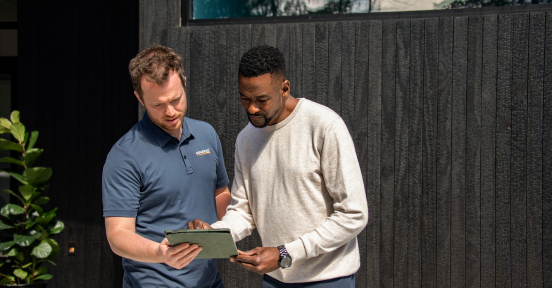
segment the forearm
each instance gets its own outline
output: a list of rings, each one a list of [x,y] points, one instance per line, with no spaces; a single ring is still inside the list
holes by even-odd
[[[227,187],[226,190],[221,193],[216,194],[216,199],[217,219],[220,221],[225,214],[228,206],[231,202],[231,196],[230,192]]]
[[[145,238],[130,230],[124,229],[119,229],[117,230],[108,232],[107,237],[112,250],[117,255],[140,262],[159,263],[163,262],[158,254],[159,247],[159,243],[153,241]]]

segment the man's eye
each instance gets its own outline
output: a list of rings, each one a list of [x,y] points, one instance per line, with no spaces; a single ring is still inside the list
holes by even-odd
[[[176,102],[180,100],[180,98],[176,99],[174,99],[173,102]]]
[[[261,103],[264,103],[268,100],[257,100]]]

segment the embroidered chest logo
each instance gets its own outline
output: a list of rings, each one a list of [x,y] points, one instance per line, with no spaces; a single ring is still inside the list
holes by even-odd
[[[196,156],[199,156],[209,154],[211,153],[209,149],[205,149],[205,150],[198,151],[196,152]]]

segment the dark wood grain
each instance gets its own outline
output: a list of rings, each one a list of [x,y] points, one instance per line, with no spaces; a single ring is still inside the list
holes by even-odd
[[[408,283],[408,240],[409,222],[404,220],[409,218],[408,160],[409,140],[408,127],[409,129],[409,82],[410,76],[409,72],[410,52],[410,20],[397,20],[397,48],[396,52],[395,81],[396,88],[395,101],[395,119],[394,168],[395,172],[394,187],[394,212],[393,216],[394,234],[393,240],[394,244],[394,285],[397,287],[406,287]]]
[[[203,28],[203,40],[201,66],[202,64],[201,88],[202,86],[201,94],[197,94],[191,97],[196,97],[197,102],[199,102],[199,107],[196,105],[196,110],[199,114],[196,119],[210,123],[213,125],[215,120],[216,103],[217,99],[215,91],[215,79],[217,78],[215,68],[215,26],[208,26]]]
[[[382,127],[382,51],[383,47],[382,34],[382,21],[371,21],[367,24],[360,22],[357,26],[357,43],[356,52],[358,56],[357,59],[364,59],[363,53],[368,53],[368,81],[356,76],[357,84],[354,91],[364,91],[364,83],[368,83],[367,91],[368,103],[367,149],[366,154],[367,162],[365,176],[370,219],[366,229],[366,255],[365,259],[366,267],[366,287],[380,287],[380,247],[382,215],[381,212],[381,167],[380,163],[381,159]],[[364,50],[365,45],[362,45],[365,38],[364,25],[368,26],[368,50]],[[358,66],[354,69],[357,74],[365,67]],[[358,111],[361,109],[354,108]]]
[[[510,184],[511,180],[511,105],[512,49],[512,31],[513,19],[511,15],[500,15],[498,25],[498,56],[497,60],[498,70],[497,79],[496,154],[496,238],[496,285],[499,287],[507,287],[511,286],[511,254],[510,250],[511,228]]]
[[[466,103],[467,51],[468,21],[468,17],[455,17],[454,22],[453,70],[452,111],[452,183],[451,206],[451,286],[456,287],[460,287],[465,286],[466,254],[465,243],[466,239],[465,228],[466,230],[465,221],[466,213],[465,209],[466,185]]]
[[[382,48],[382,65],[381,72],[382,76],[381,91],[381,147],[380,201],[380,216],[381,222],[380,241],[379,286],[384,287],[394,287],[394,277],[393,273],[394,267],[393,231],[394,193],[394,185],[395,171],[394,167],[395,149],[395,120],[396,116],[395,99],[395,66],[397,39],[396,20],[384,20],[382,24]]]
[[[257,46],[265,44],[265,26],[267,25],[252,25],[251,28],[251,47]]]
[[[367,232],[375,228],[374,221],[372,217],[375,213],[373,205],[380,201],[374,200],[379,189],[375,190],[368,183],[377,177],[379,181],[379,174],[368,176],[368,166],[370,161],[375,161],[379,164],[379,154],[377,159],[368,157],[369,149],[380,142],[380,138],[372,138],[368,139],[368,125],[370,117],[367,112],[370,108],[369,103],[368,81],[369,73],[369,22],[364,21],[354,23],[349,29],[353,30],[354,36],[353,48],[354,56],[349,58],[357,59],[352,63],[352,69],[354,74],[349,76],[355,80],[362,79],[354,88],[351,94],[351,103],[343,103],[344,106],[349,105],[353,108],[351,117],[352,121],[349,130],[353,139],[364,182],[369,211],[369,221],[367,226],[357,237],[361,262],[361,266],[356,274],[355,283],[356,287],[367,287],[367,278],[370,274],[368,266],[374,263],[368,259],[377,257],[372,253],[368,256],[368,245],[373,245],[367,243]],[[374,117],[380,120],[380,114]],[[378,131],[371,131],[377,134]]]
[[[187,96],[187,117],[194,119],[201,119],[201,98],[204,88],[202,84],[204,75],[203,73],[204,67],[203,60],[205,47],[204,36],[205,27],[194,27],[190,29],[190,45],[191,43],[190,52],[190,72],[187,83],[189,93]]]
[[[328,56],[327,54],[328,62],[328,68],[327,77],[328,81],[326,99],[326,105],[331,109],[341,115],[343,114],[341,108],[342,104],[341,99],[342,101],[342,60],[343,22],[330,22],[328,25]]]
[[[314,85],[314,94],[312,100],[323,105],[328,105],[329,81],[330,81],[329,76],[329,40],[328,29],[329,23],[315,23],[315,61],[314,65],[315,69]]]
[[[527,136],[527,278],[529,287],[543,287],[543,277],[541,271],[543,271],[542,255],[543,251],[542,246],[543,202],[542,186],[543,182],[543,94],[545,35],[545,29],[546,13],[532,13],[530,16],[528,63]]]
[[[523,287],[527,286],[527,252],[526,248],[527,236],[526,215],[527,217],[527,156],[527,100],[528,50],[528,44],[529,14],[514,14],[513,24],[514,28],[513,33],[512,66],[512,107],[511,111],[512,119],[512,138],[511,203],[511,241],[512,265],[512,287]]]
[[[276,47],[277,43],[277,25],[275,24],[270,24],[268,25],[264,25],[265,32],[264,35],[264,42],[263,44],[274,47]]]
[[[452,94],[453,29],[453,18],[440,18],[439,23],[439,79],[437,101],[438,106],[437,149],[437,212],[437,287],[450,286],[451,276],[451,229],[450,225],[451,221],[451,196],[452,144],[451,140]]]
[[[226,125],[227,101],[236,101],[238,99],[228,99],[227,94],[226,80],[227,72],[226,52],[227,42],[227,26],[214,26],[214,48],[213,55],[214,61],[210,63],[213,65],[212,82],[212,98],[205,99],[211,103],[211,114],[206,115],[206,118],[210,118],[209,122],[216,130],[221,143],[226,143]]]
[[[155,0],[154,12],[155,14],[155,21],[153,22],[152,41],[150,45],[155,44],[163,45],[167,45],[168,37],[169,20],[168,17],[168,5],[167,5],[170,0]]]
[[[543,164],[543,195],[542,200],[543,204],[542,221],[543,225],[542,229],[543,269],[543,277],[544,287],[552,285],[552,177],[548,177],[552,174],[552,81],[544,81],[543,98]],[[544,79],[551,79],[552,75],[552,13],[548,12],[546,15],[546,30]]]
[[[483,40],[483,44],[481,112],[481,209],[481,287],[495,287],[495,282],[495,210],[495,146],[497,95],[497,29],[498,19],[496,15],[484,16]]]
[[[286,77],[289,77],[290,71],[290,53],[289,48],[290,38],[289,36],[290,24],[277,24],[274,37],[276,42],[275,46],[281,51],[284,56],[286,68]]]
[[[343,22],[342,26],[341,49],[341,63],[340,72],[341,76],[340,78],[341,90],[339,91],[340,99],[336,98],[335,100],[340,101],[341,110],[340,114],[347,126],[349,131],[352,131],[352,126],[355,120],[358,115],[355,108],[356,103],[355,96],[355,86],[356,82],[355,71],[355,65],[360,59],[356,58],[355,49],[356,37],[355,22]],[[366,45],[359,49],[367,49]],[[337,84],[335,88],[337,90]]]
[[[423,188],[422,175],[422,135],[424,112],[423,98],[424,94],[424,19],[416,19],[410,21],[410,71],[408,120],[408,212],[408,287],[421,287],[422,273],[421,249],[422,213],[422,192]]]
[[[290,89],[293,96],[297,98],[303,98],[303,89],[302,91],[303,76],[302,72],[303,68],[303,32],[301,24],[294,23],[289,25],[289,56],[290,57],[286,58],[287,76],[290,81],[291,88]]]
[[[465,229],[466,239],[465,247],[466,283],[466,287],[480,287],[481,283],[481,263],[480,259],[481,233],[480,221],[481,205],[481,142],[481,104],[482,86],[483,16],[469,16],[468,33],[466,97],[466,138],[465,163],[466,167],[465,216],[465,221],[466,225]]]
[[[423,64],[424,68],[423,81],[424,88],[423,93],[423,117],[422,140],[422,173],[423,189],[422,193],[423,203],[422,213],[421,266],[421,287],[436,287],[436,273],[437,269],[436,254],[437,239],[436,220],[436,188],[437,182],[436,178],[437,172],[436,166],[437,162],[437,141],[437,98],[439,86],[439,63],[438,59],[439,51],[438,41],[439,33],[439,19],[435,18],[433,19],[426,19],[424,25],[424,45]]]
[[[301,79],[302,83],[300,83],[301,87],[301,97],[303,97],[312,100],[316,100],[316,68],[317,70],[316,61],[316,28],[314,23],[307,23],[301,24],[302,42],[302,54]]]

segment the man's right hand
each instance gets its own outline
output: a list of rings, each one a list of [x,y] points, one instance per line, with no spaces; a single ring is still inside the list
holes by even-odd
[[[183,268],[191,262],[199,253],[203,249],[200,247],[196,244],[189,245],[188,243],[184,243],[174,246],[170,246],[169,242],[166,237],[159,245],[157,252],[158,256],[162,262],[174,268],[179,269]]]
[[[210,225],[196,218],[192,222],[188,222],[188,229],[213,229]]]

